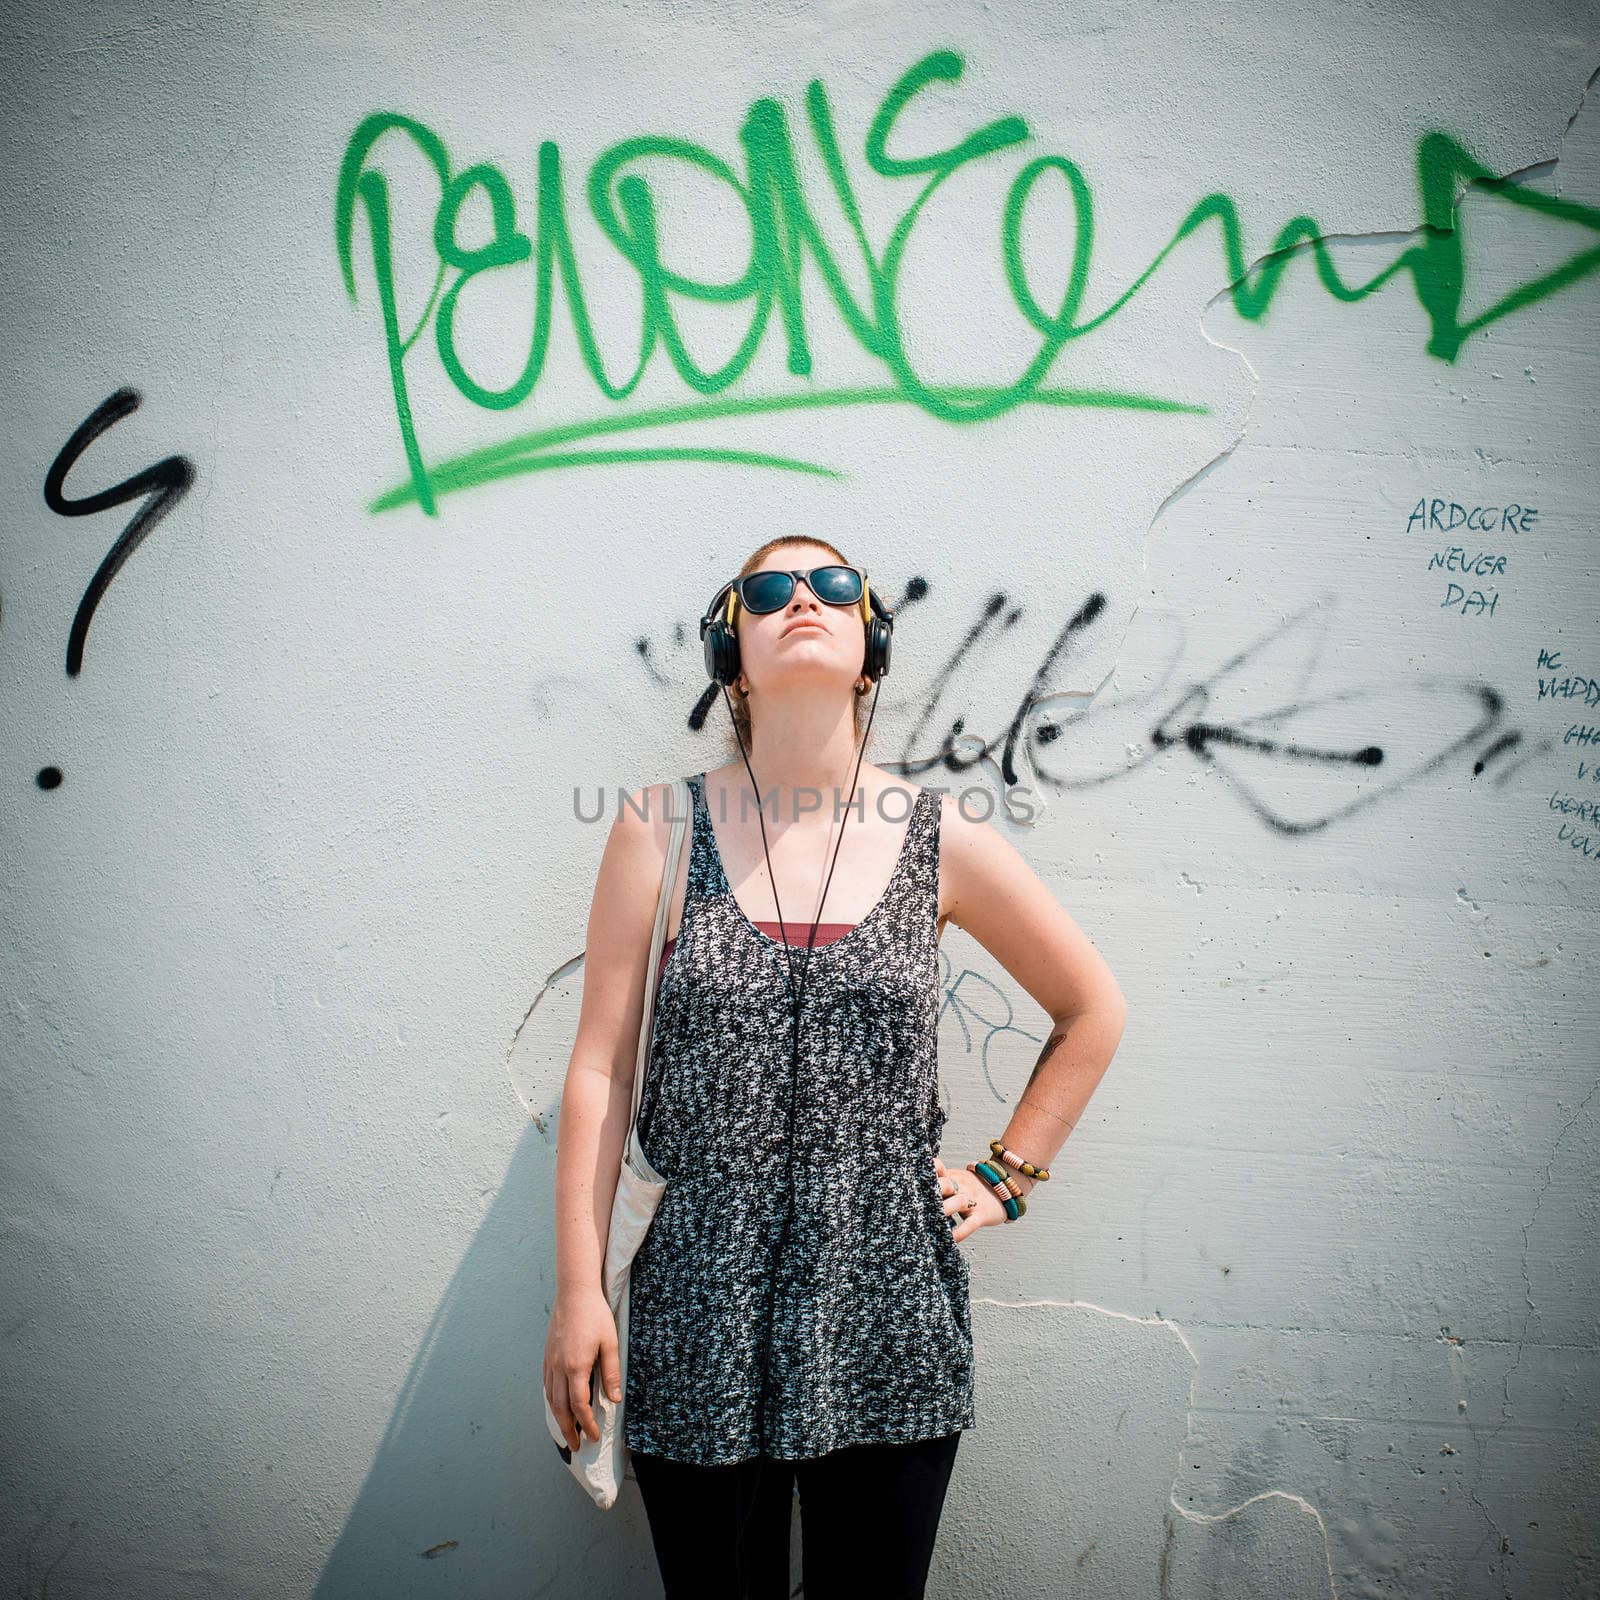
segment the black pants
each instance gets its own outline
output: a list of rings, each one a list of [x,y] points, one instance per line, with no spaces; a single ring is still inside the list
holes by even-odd
[[[877,1600],[919,1600],[923,1596],[941,1513],[961,1433],[908,1444],[857,1444],[808,1460],[788,1461],[764,1456],[732,1465],[700,1466],[632,1450],[633,1469],[644,1501],[667,1600],[788,1600],[792,1502],[797,1487],[800,1495],[803,1593],[811,1600],[832,1600],[855,1593]]]

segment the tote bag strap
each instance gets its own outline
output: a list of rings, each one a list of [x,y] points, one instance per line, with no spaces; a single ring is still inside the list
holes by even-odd
[[[637,1120],[653,1035],[657,976],[672,892],[690,813],[690,797],[687,783],[680,776],[671,787],[669,838],[646,971],[642,1019],[633,1081],[631,1106],[624,1160],[632,1164],[637,1151]]]

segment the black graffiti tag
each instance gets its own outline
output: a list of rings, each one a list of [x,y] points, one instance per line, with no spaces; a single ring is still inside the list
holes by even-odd
[[[144,497],[144,503],[125,527],[97,568],[79,603],[69,633],[66,658],[66,674],[76,677],[81,670],[87,633],[95,610],[117,572],[160,520],[175,506],[196,480],[195,468],[187,458],[172,454],[113,486],[76,499],[66,496],[65,478],[91,443],[141,404],[139,392],[125,386],[108,397],[72,434],[50,466],[44,485],[44,502],[51,511],[61,516],[87,516]]]

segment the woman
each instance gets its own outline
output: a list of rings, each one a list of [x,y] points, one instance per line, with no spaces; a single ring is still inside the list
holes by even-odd
[[[987,822],[968,822],[955,799],[861,766],[862,696],[887,669],[890,615],[833,545],[796,535],[764,544],[719,594],[707,661],[727,689],[741,758],[691,779],[692,819],[672,893],[638,1137],[648,1160],[669,1183],[631,1270],[625,1432],[667,1595],[788,1597],[791,1499],[800,1493],[804,1593],[922,1596],[958,1442],[976,1416],[965,1240],[987,1226],[1019,1220],[1114,1054],[1124,1025],[1124,999],[1104,960],[1014,848]],[[595,1366],[612,1400],[623,1398],[616,1325],[601,1286],[601,1267],[630,1102],[644,974],[668,837],[670,784],[634,795],[612,824],[591,907],[580,1023],[563,1096],[557,1166],[557,1293],[543,1362],[546,1391],[570,1447],[598,1434],[590,1398]],[[953,1169],[940,1159],[935,1029],[940,1009],[938,939],[950,919],[974,936],[1051,1017],[1051,1033],[993,1151]]]

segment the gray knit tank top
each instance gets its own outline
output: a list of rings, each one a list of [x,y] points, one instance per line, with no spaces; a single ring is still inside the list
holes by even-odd
[[[933,1160],[945,1118],[937,1094],[939,794],[919,790],[893,877],[879,902],[847,933],[805,955],[803,933],[790,929],[796,984],[806,961],[798,1067],[790,1084],[794,1005],[782,943],[756,928],[734,899],[715,842],[701,774],[689,780],[693,811],[683,923],[661,979],[640,1119],[640,1146],[668,1184],[631,1269],[625,1433],[629,1448],[703,1465],[729,1464],[761,1455],[803,1460],[858,1442],[917,1442],[974,1425],[974,1368],[967,1257],[952,1237]]]

